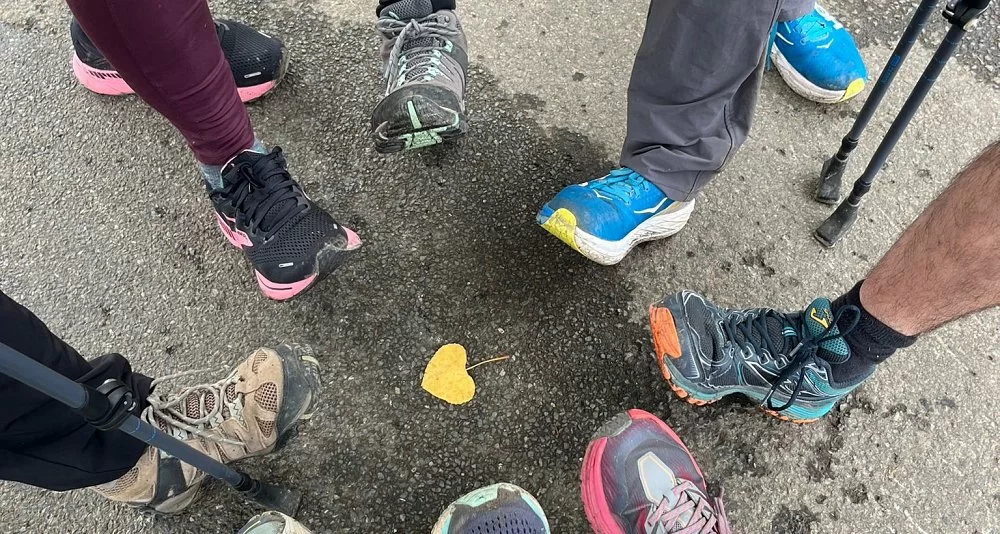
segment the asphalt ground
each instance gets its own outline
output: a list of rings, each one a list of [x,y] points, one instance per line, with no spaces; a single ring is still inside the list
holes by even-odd
[[[826,419],[805,427],[779,422],[738,399],[698,409],[676,399],[656,372],[644,314],[649,303],[680,288],[698,289],[725,305],[800,308],[817,295],[836,296],[868,271],[903,229],[971,157],[1000,135],[997,11],[988,16],[945,72],[866,201],[862,220],[836,249],[822,250],[809,235],[830,210],[810,200],[815,176],[861,107],[861,100],[826,108],[796,97],[773,72],[766,76],[752,137],[724,173],[707,188],[687,229],[673,239],[640,247],[614,269],[591,264],[533,224],[537,208],[566,184],[602,175],[614,164],[624,131],[625,86],[646,8],[644,2],[464,3],[459,8],[471,42],[470,135],[455,145],[388,158],[375,153],[367,138],[368,116],[382,91],[372,6],[359,0],[212,2],[216,14],[245,20],[287,42],[293,56],[290,76],[274,95],[250,107],[258,136],[285,149],[295,175],[314,198],[359,232],[366,245],[336,276],[292,303],[274,304],[259,295],[245,261],[220,238],[188,151],[169,125],[135,98],[106,99],[77,86],[69,70],[68,11],[55,0],[9,0],[0,7],[0,170],[0,288],[38,314],[82,353],[124,352],[139,370],[154,375],[204,367],[211,379],[258,347],[286,339],[312,343],[321,351],[325,378],[322,408],[279,455],[247,462],[246,469],[307,494],[299,518],[316,532],[428,532],[441,509],[464,492],[495,481],[513,481],[536,494],[557,532],[588,532],[578,493],[579,464],[592,431],[617,412],[637,406],[663,417],[685,441],[714,485],[722,487],[734,532],[996,532],[1000,530],[999,345],[1000,313],[986,312],[946,326],[895,357]],[[257,511],[215,482],[186,514],[164,519],[144,516],[85,491],[56,494],[12,484],[0,484],[0,532],[233,532]],[[479,392],[467,406],[448,407],[419,389],[421,372],[437,346],[463,342],[473,362],[504,354],[514,358],[474,370]],[[856,35],[872,72],[879,72],[914,3],[850,1],[827,4]],[[913,53],[847,173],[856,177],[936,44],[933,31]]]

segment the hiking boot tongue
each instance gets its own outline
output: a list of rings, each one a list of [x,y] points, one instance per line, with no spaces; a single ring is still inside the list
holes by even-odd
[[[386,8],[386,13],[391,16],[395,15],[399,20],[404,21],[412,19],[418,19],[426,17],[435,12],[431,0],[401,0]]]
[[[817,298],[807,307],[803,314],[804,327],[809,336],[814,338],[823,337],[838,336],[840,331],[837,325],[833,324],[831,329],[827,330],[831,325],[834,319],[830,301],[825,298]],[[840,363],[847,360],[850,355],[850,350],[845,340],[841,337],[836,337],[820,343],[819,355],[832,363]]]

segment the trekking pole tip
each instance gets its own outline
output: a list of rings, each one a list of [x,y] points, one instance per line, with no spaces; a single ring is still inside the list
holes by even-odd
[[[284,514],[290,517],[294,517],[301,503],[302,495],[300,492],[276,485],[264,482],[260,482],[255,488],[247,493],[247,497],[262,508],[269,511],[276,511]]]
[[[858,216],[858,209],[860,204],[852,205],[848,199],[842,202],[837,208],[817,229],[814,233],[815,239],[822,245],[829,248],[835,245],[852,227]]]
[[[836,156],[832,156],[824,162],[821,172],[818,186],[814,198],[817,202],[830,205],[836,204],[839,199],[842,179],[846,164],[846,160],[841,160]]]

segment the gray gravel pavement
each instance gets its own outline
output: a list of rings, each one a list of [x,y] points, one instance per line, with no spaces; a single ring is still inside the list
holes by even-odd
[[[698,409],[676,399],[656,373],[643,313],[662,294],[686,287],[704,291],[724,305],[801,307],[817,294],[837,295],[870,269],[899,233],[975,153],[1000,136],[997,12],[993,12],[947,70],[867,200],[862,221],[837,249],[823,251],[809,235],[830,210],[810,201],[815,175],[862,105],[860,100],[833,107],[816,106],[793,95],[773,72],[767,75],[752,137],[726,171],[704,192],[689,227],[673,239],[643,246],[614,269],[589,263],[534,225],[536,208],[566,184],[605,174],[623,137],[627,77],[647,7],[640,1],[550,3],[469,1],[460,6],[472,47],[471,134],[456,145],[395,157],[376,155],[365,134],[381,86],[372,5],[362,0],[213,1],[217,14],[242,19],[286,40],[293,55],[291,74],[276,94],[249,108],[259,136],[285,149],[293,171],[312,197],[359,231],[366,247],[333,278],[293,303],[275,304],[259,296],[245,261],[220,238],[186,147],[170,126],[135,98],[99,98],[76,85],[69,71],[68,11],[56,0],[9,0],[0,7],[0,173],[0,288],[39,314],[51,328],[87,355],[121,351],[149,375],[211,367],[210,379],[258,346],[286,339],[315,344],[325,368],[324,406],[279,455],[246,463],[247,469],[307,493],[300,519],[317,532],[428,532],[441,509],[463,492],[498,480],[530,489],[544,506],[557,533],[587,533],[578,493],[579,464],[591,432],[616,412],[638,406],[662,417],[680,433],[713,483],[723,486],[734,533],[1000,532],[1000,369],[997,362],[1000,313],[988,312],[950,324],[894,358],[829,417],[807,427],[782,423],[737,400]],[[234,532],[255,510],[217,483],[184,516],[147,518],[85,491],[55,494],[14,484],[0,484],[0,533]],[[438,345],[463,342],[473,362],[505,353],[514,359],[476,369],[477,397],[466,406],[448,407],[419,389],[420,373]],[[882,67],[912,3],[840,0],[827,6],[854,30],[873,73]],[[890,118],[881,114],[848,172],[856,177]],[[931,35],[903,70],[898,81],[914,80],[930,56]],[[885,104],[898,109],[907,91],[897,86]]]

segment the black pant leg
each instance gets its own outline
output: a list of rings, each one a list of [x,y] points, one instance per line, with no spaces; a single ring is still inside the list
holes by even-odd
[[[144,443],[116,430],[104,432],[95,429],[69,408],[6,376],[0,374],[0,479],[20,482],[53,490],[66,490],[92,486],[112,481],[124,474],[134,465],[146,447]],[[95,388],[111,377],[123,381],[133,392],[143,408],[150,389],[151,378],[133,372],[127,359],[114,353],[88,362],[75,350],[57,337],[31,312],[0,292],[0,341],[67,377]]]

